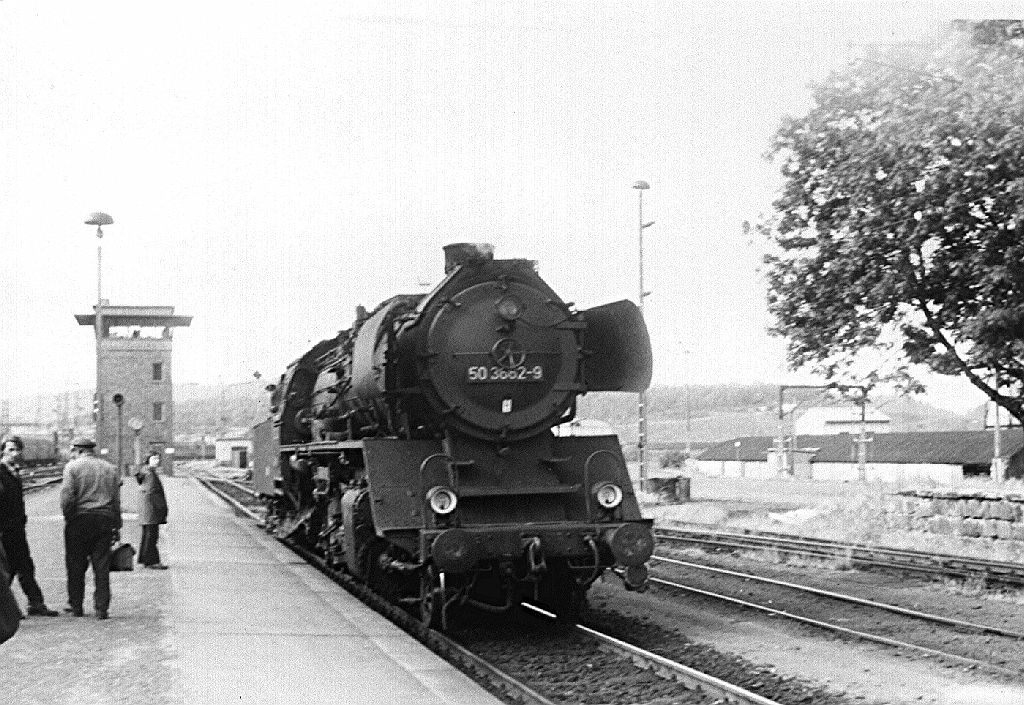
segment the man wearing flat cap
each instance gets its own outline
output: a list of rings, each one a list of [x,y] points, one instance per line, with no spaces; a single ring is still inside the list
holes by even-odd
[[[109,576],[112,544],[119,534],[122,525],[120,501],[120,474],[114,465],[95,456],[95,442],[88,438],[81,437],[74,440],[72,450],[72,460],[65,466],[61,491],[61,506],[65,521],[64,539],[69,611],[75,616],[82,616],[85,588],[85,573],[91,563],[95,580],[94,605],[97,618],[107,619],[111,597]]]

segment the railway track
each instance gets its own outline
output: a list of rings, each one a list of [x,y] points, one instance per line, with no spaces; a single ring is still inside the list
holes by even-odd
[[[738,705],[779,705],[779,701],[755,693],[583,625],[568,626],[554,623],[553,615],[528,605],[524,611],[547,620],[540,625],[508,630],[483,629],[476,633],[463,631],[454,638],[427,628],[404,610],[386,602],[343,573],[330,569],[319,556],[291,543],[286,544],[335,581],[434,650],[510,702],[547,704],[576,702],[625,703],[647,703],[651,705],[731,703]],[[262,523],[262,514],[254,510],[255,496],[251,489],[239,483],[216,477],[204,477],[196,479],[235,508],[236,512]]]
[[[852,567],[882,569],[938,577],[945,577],[982,582],[987,585],[1024,587],[1024,566],[1016,563],[986,560],[954,555],[890,548],[765,532],[748,532],[740,533],[693,529],[657,528],[655,538],[667,547],[701,546],[720,551],[742,551],[757,550],[796,555],[839,563]]]
[[[1024,662],[1024,631],[964,620],[818,588],[656,555],[653,560],[659,571],[651,581],[667,590],[684,592],[801,623],[851,639],[878,643],[906,654],[917,654],[970,670],[985,671],[1020,682],[1024,672],[1017,664]],[[686,667],[603,634],[577,625],[574,634],[528,635],[521,646],[507,640],[488,644],[486,636],[498,633],[512,634],[513,630],[485,630],[484,636],[470,637],[467,644],[438,645],[438,640],[451,641],[433,631],[426,644],[455,662],[466,661],[463,670],[478,674],[489,672],[490,687],[515,702],[578,702],[582,692],[598,681],[607,683],[611,692],[599,695],[599,702],[698,702],[771,703],[764,696],[720,691],[686,682]],[[928,574],[976,577],[987,562],[957,557],[802,539],[781,535],[755,535],[702,531],[658,530],[662,544],[675,547],[701,545],[729,551],[772,550],[846,564]],[[816,613],[805,614],[777,596],[758,600],[747,599],[681,582],[661,574],[669,564],[685,574],[685,583],[700,572],[739,582],[748,594],[753,583],[802,596],[788,600],[806,606],[809,595],[820,602]],[[897,637],[907,630],[900,619],[934,626],[936,635],[922,643]],[[251,489],[239,483],[219,478],[212,481],[245,504],[257,504]],[[822,618],[836,611],[835,602],[862,612],[857,617],[844,612],[835,619]],[[1011,584],[1010,564],[996,564],[1001,582]],[[422,625],[403,610],[389,606],[412,624],[407,631],[423,630]],[[617,697],[614,689],[629,693],[628,683],[641,685],[642,699],[634,692]],[[873,620],[882,625],[880,631],[860,628],[861,622]],[[637,671],[624,675],[619,672],[628,660]],[[679,687],[683,690],[668,696],[661,687]],[[543,665],[535,663],[538,650],[543,652]],[[865,610],[885,616],[864,618]],[[311,555],[306,558],[318,563],[319,558]],[[366,589],[356,583],[354,592]],[[448,653],[467,652],[455,658]],[[261,515],[248,512],[258,522]],[[909,556],[910,566],[900,560]],[[562,650],[576,656],[561,656]]]
[[[54,465],[52,466],[44,466],[22,470],[21,475],[24,491],[28,492],[33,491],[58,483],[62,480],[63,465]]]
[[[968,621],[815,587],[673,558],[656,554],[651,560],[661,568],[650,578],[653,584],[669,590],[699,596],[827,631],[848,638],[885,645],[906,653],[913,653],[1019,680],[1024,674],[1019,664],[1024,660],[1024,632],[989,624]],[[664,574],[666,565],[674,569],[672,579]]]

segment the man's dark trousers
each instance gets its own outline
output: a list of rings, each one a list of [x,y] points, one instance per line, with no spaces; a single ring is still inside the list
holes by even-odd
[[[107,612],[111,597],[109,576],[114,526],[114,519],[102,514],[81,513],[66,522],[64,532],[68,595],[71,608],[75,610],[82,610],[85,590],[85,573],[91,562],[95,581],[94,605],[97,612]]]
[[[28,600],[30,606],[36,607],[44,605],[44,599],[40,588],[35,578],[35,566],[30,553],[25,528],[14,528],[4,531],[0,537],[4,550],[7,555],[12,579],[16,574],[20,585]]]

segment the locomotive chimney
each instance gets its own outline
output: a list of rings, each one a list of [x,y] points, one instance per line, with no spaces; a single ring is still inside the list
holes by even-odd
[[[455,243],[444,246],[445,260],[445,275],[449,274],[455,267],[474,261],[493,261],[494,245],[487,243]]]

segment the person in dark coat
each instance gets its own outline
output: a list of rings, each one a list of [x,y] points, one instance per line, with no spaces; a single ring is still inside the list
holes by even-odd
[[[27,615],[58,616],[57,612],[48,608],[35,576],[35,566],[31,555],[26,532],[27,517],[22,482],[20,478],[21,455],[24,448],[23,442],[17,435],[3,439],[0,457],[0,541],[9,563],[9,581],[16,576],[28,600]]]
[[[166,523],[168,507],[162,483],[156,471],[160,464],[160,456],[154,453],[148,460],[147,465],[140,469],[136,476],[140,489],[138,517],[141,528],[140,550],[138,556],[138,562],[147,568],[162,570],[169,567],[161,562],[157,544],[159,537],[159,526]]]
[[[20,621],[23,617],[19,606],[10,588],[10,583],[12,579],[6,555],[0,543],[0,643],[5,642],[18,631]]]

